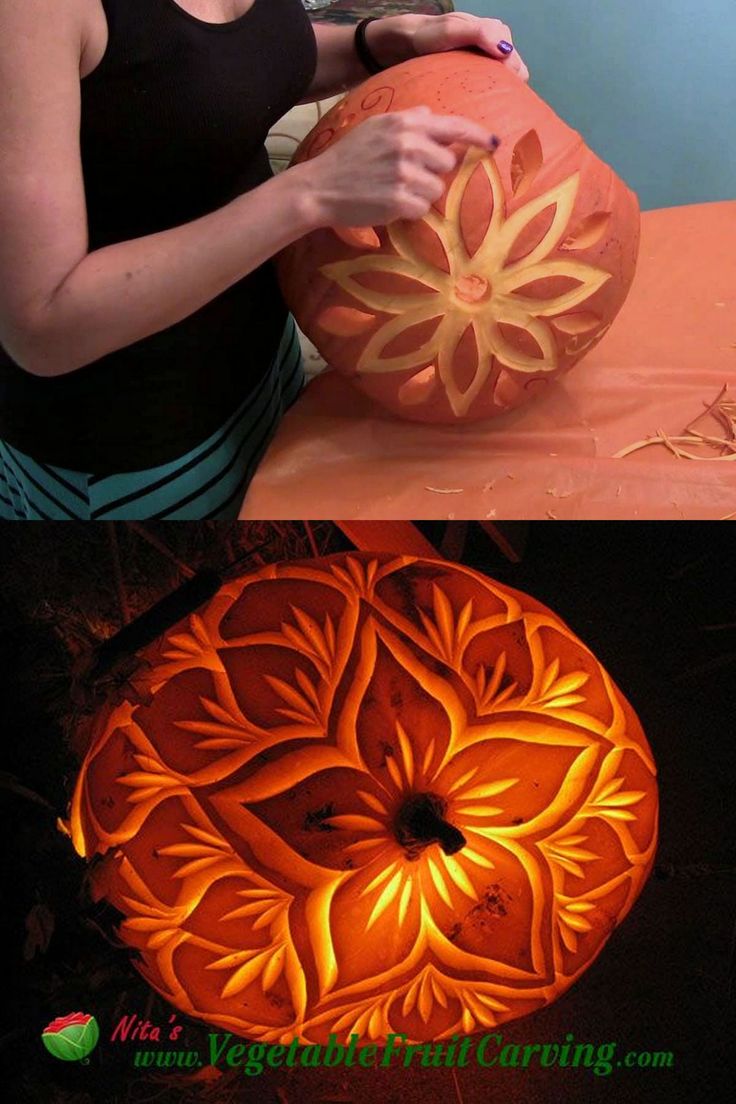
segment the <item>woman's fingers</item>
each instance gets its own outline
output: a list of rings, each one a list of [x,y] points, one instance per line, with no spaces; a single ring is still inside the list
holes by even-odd
[[[489,55],[504,61],[504,63],[524,81],[529,81],[529,70],[513,44],[510,29],[503,24],[499,24],[505,36],[497,40],[496,35],[501,32],[496,28],[489,30],[484,28],[484,36],[482,47]],[[497,23],[493,19],[482,22]]]
[[[414,195],[424,200],[430,205],[436,201],[444,194],[445,186],[441,178],[433,173],[417,166],[410,179],[405,182],[406,188]]]
[[[431,141],[421,141],[416,144],[414,155],[417,162],[433,173],[442,175],[454,170],[457,164],[457,156],[450,148]]]
[[[442,145],[448,146],[456,142],[486,148],[496,148],[498,141],[486,128],[470,119],[460,116],[436,114],[431,111],[420,116],[420,126],[429,137]]]
[[[468,13],[456,12],[440,17],[452,22],[453,36],[458,47],[464,44],[477,46],[494,59],[502,61],[525,82],[529,80],[529,70],[515,47],[510,27],[501,20],[493,18],[479,18]]]
[[[506,59],[505,63],[518,77],[524,81],[529,81],[529,71],[521,56],[515,51]]]
[[[463,12],[453,12],[442,15],[424,17],[410,34],[414,50],[417,56],[467,47],[477,49],[496,60],[505,62],[522,80],[528,80],[529,72],[523,60],[515,48],[510,27],[500,19],[479,17]]]
[[[483,19],[481,23],[483,40],[480,44],[489,55],[499,60],[510,59],[515,53],[511,29],[507,24],[495,19]]]

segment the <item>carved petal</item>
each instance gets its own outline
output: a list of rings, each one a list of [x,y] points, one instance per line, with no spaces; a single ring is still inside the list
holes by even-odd
[[[412,277],[438,290],[447,293],[451,285],[451,279],[449,275],[429,262],[420,254],[407,231],[407,224],[405,220],[397,220],[387,226],[387,232],[392,245],[399,255],[411,264]],[[421,221],[435,227],[426,218]]]
[[[396,317],[385,323],[371,338],[363,352],[357,366],[358,372],[375,374],[380,373],[405,371],[415,368],[424,368],[435,359],[445,323],[445,318],[441,321],[436,331],[425,344],[404,355],[386,358],[381,355],[386,346],[405,329],[443,314],[443,306],[438,296],[424,298],[432,301],[421,310],[414,310],[409,314]]]
[[[496,235],[488,236],[475,258],[478,267],[487,266],[492,271],[497,271],[503,267],[517,238],[525,227],[538,215],[552,205],[555,209],[554,217],[546,233],[531,253],[508,267],[507,273],[514,274],[545,259],[558,244],[568,226],[579,187],[580,174],[576,173],[514,212]]]
[[[356,765],[336,748],[323,745],[313,745],[298,750],[266,765],[242,783],[238,791],[240,799],[247,803],[263,801],[296,785],[315,772],[340,767],[352,767]]]
[[[520,269],[512,272],[509,268],[496,280],[496,290],[503,295],[504,303],[521,308],[534,316],[547,317],[567,311],[583,303],[602,287],[611,277],[610,273],[581,262],[565,261],[547,261]],[[518,295],[508,296],[515,289],[537,280],[556,276],[567,277],[579,281],[579,286],[551,299],[536,299]]]
[[[439,351],[439,376],[445,386],[448,399],[455,414],[460,417],[466,413],[486,383],[490,372],[492,355],[489,350],[482,348],[478,342],[477,327],[473,325],[473,331],[478,347],[478,361],[475,374],[470,384],[465,391],[461,391],[456,381],[454,369],[454,355],[459,342],[468,326],[467,316],[450,315],[444,329]]]
[[[432,210],[424,219],[435,231],[443,242],[450,264],[451,271],[464,267],[469,259],[462,236],[459,215],[461,202],[467,186],[482,156],[478,150],[468,149],[460,166],[448,189],[445,201],[445,218]]]
[[[319,270],[328,278],[333,280],[352,296],[373,309],[395,314],[421,307],[432,297],[431,292],[415,294],[386,293],[367,288],[358,282],[355,277],[366,272],[381,272],[397,274],[422,283],[435,290],[445,285],[435,279],[435,271],[439,277],[445,275],[433,269],[419,278],[413,265],[403,258],[380,254],[327,264]]]
[[[497,321],[491,328],[488,339],[498,360],[508,368],[527,373],[556,371],[558,362],[557,351],[549,325],[530,316],[520,318],[519,313],[499,308],[496,312]],[[542,353],[542,358],[529,356],[514,347],[504,336],[497,323],[505,323],[525,329],[534,338]]]

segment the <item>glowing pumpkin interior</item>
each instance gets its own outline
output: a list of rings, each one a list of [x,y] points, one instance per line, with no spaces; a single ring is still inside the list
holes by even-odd
[[[319,155],[370,116],[425,105],[438,113],[468,116],[502,137],[498,152],[463,147],[457,169],[446,176],[446,191],[422,220],[398,220],[385,227],[323,228],[304,237],[279,254],[278,269],[282,291],[298,322],[327,362],[392,412],[415,420],[452,423],[495,416],[528,400],[580,360],[606,334],[625,299],[634,276],[639,240],[639,210],[636,196],[534,92],[501,63],[463,50],[417,58],[370,78],[329,111],[305,139],[293,159],[295,164]]]
[[[533,1012],[559,997],[589,966],[638,895],[653,863],[657,799],[653,758],[634,712],[592,654],[554,614],[537,602],[460,565],[409,557],[353,553],[317,560],[274,565],[227,583],[205,607],[143,652],[134,680],[101,715],[76,786],[71,821],[74,845],[82,856],[101,856],[94,882],[124,917],[119,930],[149,983],[183,1012],[255,1039],[324,1041],[330,1032],[380,1040],[393,1030],[419,1041],[474,1031]]]

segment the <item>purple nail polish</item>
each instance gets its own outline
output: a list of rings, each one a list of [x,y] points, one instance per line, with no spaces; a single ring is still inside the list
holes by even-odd
[[[498,47],[501,52],[507,55],[513,52],[514,48],[512,44],[504,40],[503,40],[498,43]]]
[[[488,145],[491,150],[496,150],[500,145],[500,139],[495,135],[491,135],[489,140]]]

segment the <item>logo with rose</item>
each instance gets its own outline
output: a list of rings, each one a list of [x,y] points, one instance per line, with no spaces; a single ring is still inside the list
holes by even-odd
[[[67,1061],[78,1061],[86,1059],[94,1049],[99,1039],[99,1027],[94,1016],[79,1012],[75,1012],[53,1020],[42,1032],[42,1040],[47,1050],[56,1058]]]

